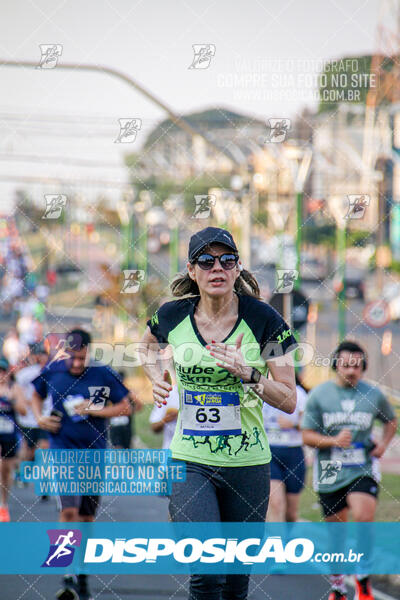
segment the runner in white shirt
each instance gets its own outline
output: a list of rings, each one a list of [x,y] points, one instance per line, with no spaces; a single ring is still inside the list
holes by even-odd
[[[167,399],[167,404],[159,406],[155,404],[150,416],[149,421],[154,432],[159,432],[163,431],[163,440],[162,449],[168,449],[172,440],[175,430],[179,406],[179,395],[177,386],[175,384]]]
[[[299,379],[296,373],[297,406],[294,413],[288,415],[264,402],[263,408],[264,426],[266,431],[272,455],[271,464],[271,479],[270,500],[267,515],[267,520],[281,522],[287,521],[294,522],[298,520],[298,510],[300,494],[304,486],[306,470],[300,422],[307,400],[307,393],[300,383]]]

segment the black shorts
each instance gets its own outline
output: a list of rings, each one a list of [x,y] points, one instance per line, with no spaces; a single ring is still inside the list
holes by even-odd
[[[79,515],[84,516],[95,516],[95,515],[100,503],[100,496],[74,496],[66,495],[57,497],[59,506],[58,505],[59,510],[70,508],[78,508],[79,512]]]
[[[37,427],[33,428],[34,427],[20,427],[21,431],[28,447],[31,448],[37,447],[39,440],[44,439],[48,439],[48,433],[45,431]]]
[[[130,448],[131,438],[132,434],[131,425],[127,424],[128,425],[121,425],[111,426],[109,430],[110,440],[111,445],[115,447],[116,446],[126,449]]]
[[[3,438],[0,434],[0,457],[6,459],[15,457],[18,451],[19,443],[17,436],[11,438],[7,438],[9,437]]]
[[[368,476],[363,476],[354,480],[349,484],[338,490],[328,493],[319,493],[319,500],[325,517],[333,515],[348,507],[347,500],[347,496],[349,493],[358,492],[365,493],[377,498],[379,491],[379,485],[374,479]]]

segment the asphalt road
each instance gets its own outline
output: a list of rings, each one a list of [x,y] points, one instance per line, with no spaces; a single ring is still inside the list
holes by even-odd
[[[366,376],[371,379],[395,389],[400,389],[400,371],[398,367],[400,362],[400,323],[392,322],[382,328],[373,328],[366,324],[363,318],[363,311],[365,303],[356,299],[349,299],[347,303],[346,320],[346,337],[358,341],[366,348],[370,359]],[[308,284],[302,286],[303,293],[313,302],[318,302],[320,306],[316,328],[316,352],[323,357],[329,357],[337,344],[338,336],[338,311],[337,302],[324,284]],[[388,356],[382,356],[381,349],[383,332],[389,329],[392,333],[392,353]],[[306,340],[306,330],[304,327],[301,332],[301,338]]]
[[[188,598],[188,576],[164,575],[90,575],[90,585],[94,600],[176,600]],[[326,576],[265,575],[253,575],[250,581],[249,600],[327,600],[329,593],[329,585]],[[97,521],[114,522],[161,522],[167,520],[168,499],[152,496],[123,497],[104,497],[97,516]],[[57,591],[60,587],[60,575],[0,575],[0,600],[53,600]],[[34,495],[33,485],[21,488],[14,485],[10,500],[10,509],[12,521],[23,522],[53,522],[59,520],[54,497],[44,502]],[[396,591],[392,596],[376,590],[376,600],[395,600],[400,597]],[[349,600],[353,597],[353,590],[349,586]],[[380,589],[385,588],[385,583],[380,583]],[[0,537],[2,544],[7,542]]]
[[[171,600],[187,598],[188,576],[160,575],[136,575],[132,576],[120,575],[92,575],[91,580],[91,587],[95,600],[120,600],[131,599],[156,600],[160,599]],[[249,600],[327,600],[329,592],[327,577],[313,576],[258,576],[251,577]],[[98,515],[98,521],[126,521],[149,522],[163,521],[167,519],[167,500],[155,497],[105,497]],[[60,586],[60,577],[53,575],[0,575],[0,600],[52,600]],[[35,497],[32,486],[25,488],[13,488],[10,503],[12,521],[56,521],[58,517],[54,498],[44,503]],[[371,331],[362,321],[362,303],[354,300],[348,304],[351,309],[348,313],[348,330],[365,344],[371,357],[369,377],[379,380],[382,376],[382,365],[379,360],[381,331]],[[317,335],[317,344],[319,352],[324,356],[329,356],[332,350],[332,337],[337,333],[337,325],[335,304],[326,294],[323,298],[323,306],[319,315]],[[400,370],[390,367],[398,361],[396,356],[385,358],[384,372],[389,372],[390,381],[384,381],[388,385],[400,386]],[[393,347],[400,348],[400,327],[394,324],[391,328],[394,336]],[[4,319],[0,326],[1,338],[7,330],[9,325]],[[68,318],[68,325],[76,323],[76,317],[70,316],[62,318],[63,325]],[[382,600],[385,596],[376,596]],[[3,544],[7,542],[0,537]],[[348,598],[352,598],[351,591]]]
[[[90,576],[92,592],[95,600],[171,600],[187,598],[188,576],[162,575],[93,575]],[[258,575],[251,578],[249,600],[327,600],[329,588],[326,578],[318,576],[264,576]],[[125,521],[154,522],[167,520],[168,501],[164,498],[144,496],[145,497],[104,497],[98,515],[97,521]],[[0,575],[0,600],[53,600],[57,591],[60,587],[60,575]],[[54,497],[44,503],[34,495],[33,486],[23,488],[13,487],[10,508],[12,521],[57,521],[57,512]]]

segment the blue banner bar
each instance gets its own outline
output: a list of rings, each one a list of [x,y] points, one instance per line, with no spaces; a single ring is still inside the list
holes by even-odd
[[[400,523],[164,523],[136,523],[132,522],[108,523],[24,523],[0,523],[2,543],[0,553],[0,574],[85,573],[145,574],[236,573],[273,574],[325,574],[334,573],[353,574],[357,573],[392,574],[400,571]]]

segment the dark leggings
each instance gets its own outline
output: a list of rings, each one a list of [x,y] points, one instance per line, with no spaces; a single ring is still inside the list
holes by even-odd
[[[270,478],[269,464],[241,467],[216,467],[189,462],[186,462],[186,482],[174,483],[169,508],[172,521],[179,522],[264,522],[268,506]],[[190,579],[189,600],[246,600],[248,592],[249,575],[215,575],[193,574]]]

